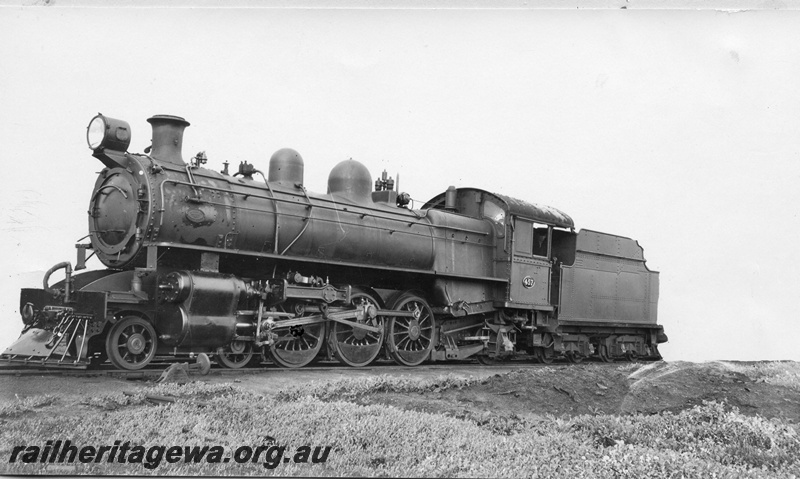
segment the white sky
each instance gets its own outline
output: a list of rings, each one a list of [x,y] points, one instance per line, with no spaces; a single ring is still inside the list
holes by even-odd
[[[351,157],[364,163],[375,177],[385,168],[400,175],[400,187],[422,202],[452,185],[478,187],[561,209],[573,217],[577,226],[636,238],[644,248],[649,268],[662,272],[659,318],[671,340],[661,351],[667,359],[800,359],[798,299],[800,288],[800,192],[800,11],[770,11],[502,10],[445,10],[137,8],[69,8],[57,5],[49,7],[0,7],[0,150],[5,181],[1,193],[0,249],[4,266],[0,280],[0,349],[13,342],[22,326],[17,312],[19,288],[39,286],[42,272],[57,262],[75,259],[74,243],[87,233],[86,210],[100,162],[91,157],[85,142],[85,127],[97,111],[130,122],[134,136],[130,151],[142,151],[150,139],[149,115],[162,113],[180,115],[192,123],[184,137],[184,159],[204,149],[213,168],[246,160],[264,170],[273,151],[292,146],[305,158],[305,184],[311,191],[325,192],[327,174],[337,162]]]

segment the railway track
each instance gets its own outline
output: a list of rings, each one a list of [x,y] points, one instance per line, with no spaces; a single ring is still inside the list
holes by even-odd
[[[568,367],[573,365],[567,361],[544,364],[522,360],[511,361],[487,365],[472,361],[449,361],[445,364],[434,364],[412,367],[399,365],[391,361],[378,361],[367,367],[354,368],[334,361],[328,362],[320,362],[315,365],[295,369],[282,367],[267,362],[258,367],[247,367],[235,369],[213,366],[207,375],[216,376],[244,375],[253,374],[291,374],[300,372],[325,371],[379,371],[392,372],[401,370],[414,371],[423,370],[427,371],[436,370],[446,371],[460,366],[471,366],[478,370],[496,370],[501,371],[519,369],[537,368],[545,366],[558,367]],[[0,365],[0,376],[34,377],[39,376],[83,377],[116,377],[130,379],[157,379],[173,362],[159,362],[151,364],[140,370],[121,370],[115,369],[109,365],[94,369],[63,369],[28,367],[22,368],[16,365]],[[607,364],[599,361],[587,361],[583,364],[589,364],[596,366]],[[192,374],[191,377],[199,377],[199,374]]]
[[[297,369],[286,368],[271,364],[265,364],[259,367],[249,367],[234,369],[225,368],[214,366],[208,374],[217,376],[273,373],[280,374],[317,371],[383,371],[390,372],[400,370],[416,371],[423,370],[429,371],[434,370],[446,371],[459,366],[473,366],[477,369],[490,370],[510,370],[524,368],[533,368],[545,366],[564,367],[571,366],[566,362],[560,362],[548,364],[543,364],[526,361],[517,361],[501,363],[490,365],[483,365],[473,361],[457,361],[439,365],[426,365],[413,367],[398,365],[392,361],[375,362],[372,366],[356,368],[334,362],[318,364]],[[67,369],[37,368],[31,367],[25,368],[0,366],[0,376],[44,376],[89,377],[106,376],[110,377],[141,378],[159,377],[172,363],[156,363],[140,370],[120,370],[109,367],[104,367],[97,369]]]

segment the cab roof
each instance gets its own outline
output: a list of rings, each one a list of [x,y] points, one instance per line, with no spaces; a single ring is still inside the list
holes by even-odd
[[[476,188],[458,188],[456,193],[460,195],[471,192],[478,193],[495,199],[501,204],[509,216],[517,216],[559,227],[574,229],[574,223],[571,217],[565,213],[553,207],[531,203],[526,201]],[[422,208],[424,209],[433,208],[442,208],[445,200],[445,193],[441,193],[428,201]]]

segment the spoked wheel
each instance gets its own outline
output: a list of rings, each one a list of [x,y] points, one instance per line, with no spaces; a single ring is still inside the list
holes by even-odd
[[[280,328],[275,330],[277,337],[274,343],[270,345],[270,356],[275,363],[283,367],[292,368],[299,368],[307,365],[316,359],[324,342],[325,323],[317,323],[308,325],[294,326],[287,328]],[[309,315],[304,312],[303,305],[299,304],[294,307],[294,313],[299,317]],[[280,326],[279,320],[276,326]]]
[[[410,293],[405,293],[398,297],[392,304],[391,309],[405,311],[413,313],[412,317],[399,316],[390,318],[387,324],[387,347],[395,361],[400,364],[408,366],[415,366],[420,364],[428,358],[433,347],[435,321],[432,310],[425,300],[420,297]]]
[[[143,368],[154,358],[156,351],[157,339],[155,331],[151,324],[142,318],[129,315],[113,325],[106,339],[106,349],[108,357],[112,364],[119,369],[136,370]]]
[[[582,362],[583,361],[583,357],[581,354],[574,351],[569,351],[565,354],[569,362],[574,364],[578,364]]]
[[[253,360],[254,352],[253,343],[244,341],[235,340],[226,346],[217,349],[216,356],[216,361],[220,366],[231,369],[238,369],[246,366]]]
[[[535,356],[538,362],[545,364],[551,364],[554,360],[554,355],[552,350],[541,348],[537,348],[536,351]]]
[[[382,317],[369,318],[367,313],[361,318],[357,318],[356,322],[380,328],[380,332],[374,332],[337,322],[332,322],[330,328],[329,341],[333,349],[335,357],[341,362],[350,366],[359,367],[369,365],[379,354],[385,338],[384,323]],[[364,291],[354,290],[351,295],[351,304],[356,307],[360,306],[365,307],[373,306],[379,310],[381,306],[377,297]]]
[[[613,358],[609,357],[608,350],[606,345],[600,345],[598,348],[598,356],[601,362],[603,362],[608,363],[613,362]]]

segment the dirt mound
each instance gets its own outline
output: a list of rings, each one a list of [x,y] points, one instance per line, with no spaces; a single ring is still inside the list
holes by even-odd
[[[515,371],[490,377],[481,384],[460,390],[449,391],[443,395],[443,399],[469,403],[476,407],[490,409],[496,409],[535,414],[575,415],[617,411],[623,401],[628,390],[627,373],[614,368],[603,367],[599,365],[577,365],[579,366],[548,367]]]
[[[492,376],[468,387],[409,393],[379,392],[363,396],[358,401],[362,403],[380,403],[414,410],[449,414],[458,417],[483,417],[498,416],[522,419],[545,415],[570,416],[585,414],[654,414],[664,411],[678,412],[712,400],[738,407],[743,414],[758,414],[767,418],[778,417],[790,423],[800,423],[800,394],[790,387],[767,383],[744,373],[725,362],[699,363],[678,362],[668,363],[661,361],[649,364],[589,364],[522,369]]]
[[[678,411],[698,405],[705,401],[716,401],[735,406],[744,414],[758,414],[767,418],[777,417],[792,423],[800,423],[800,393],[792,388],[779,384],[768,384],[757,373],[748,375],[741,372],[746,368],[733,363],[716,361],[707,363],[659,362],[641,368],[629,375],[629,391],[622,405],[620,412],[657,413],[661,411]]]

